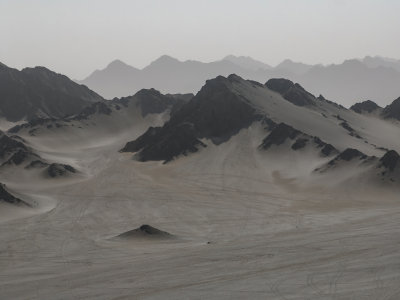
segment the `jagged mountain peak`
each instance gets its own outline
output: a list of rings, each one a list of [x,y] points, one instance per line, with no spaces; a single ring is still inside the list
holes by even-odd
[[[390,118],[400,120],[400,97],[384,108],[382,115],[386,118]]]
[[[115,70],[122,70],[126,69],[133,70],[137,70],[137,69],[118,59],[115,59],[107,65],[106,69]]]
[[[371,100],[367,100],[365,101],[356,103],[350,107],[350,109],[358,113],[362,113],[364,112],[371,113],[379,109],[381,109],[381,107]]]

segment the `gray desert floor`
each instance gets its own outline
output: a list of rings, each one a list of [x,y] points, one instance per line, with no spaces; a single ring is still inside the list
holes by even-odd
[[[177,160],[165,165],[159,162],[143,163],[132,160],[131,155],[118,153],[127,136],[117,137],[112,142],[82,147],[91,151],[71,151],[76,145],[61,144],[46,153],[74,164],[83,174],[67,179],[56,179],[50,183],[47,179],[19,176],[17,171],[8,174],[8,185],[19,193],[40,203],[39,208],[26,214],[15,208],[1,211],[15,217],[3,218],[0,227],[0,299],[287,299],[400,299],[400,208],[395,195],[372,193],[353,186],[343,186],[340,193],[335,189],[316,186],[305,188],[286,171],[294,168],[280,169],[273,158],[267,158],[255,150],[260,136],[244,131],[229,142]],[[149,224],[174,236],[170,239],[144,238],[114,238],[143,224]],[[40,139],[44,150],[46,145],[45,138]]]

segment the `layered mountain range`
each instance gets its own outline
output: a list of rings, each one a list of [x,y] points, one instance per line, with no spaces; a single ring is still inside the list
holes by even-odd
[[[370,99],[382,105],[387,105],[400,94],[400,62],[396,60],[379,57],[366,57],[362,59],[345,60],[342,64],[330,65],[310,65],[286,60],[274,67],[249,57],[237,56],[230,55],[221,60],[208,63],[190,60],[186,61],[180,61],[172,57],[164,55],[143,69],[134,68],[119,60],[112,61],[105,69],[96,71],[86,78],[78,82],[86,85],[106,98],[111,99],[115,97],[128,96],[143,88],[155,88],[165,93],[195,93],[200,90],[205,80],[221,75],[226,76],[233,73],[247,79],[264,82],[272,78],[287,78],[304,86],[313,94],[323,94],[326,98],[348,107],[354,103]]]

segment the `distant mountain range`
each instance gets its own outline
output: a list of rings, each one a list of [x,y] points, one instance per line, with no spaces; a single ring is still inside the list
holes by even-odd
[[[343,105],[348,106],[360,101],[371,99],[383,106],[388,104],[400,95],[400,60],[377,57],[366,57],[362,59],[352,59],[336,65],[309,65],[286,60],[274,67],[249,57],[228,55],[221,60],[208,63],[190,60],[186,61],[180,61],[172,57],[165,55],[159,58],[143,69],[137,69],[118,60],[111,62],[105,69],[96,71],[83,80],[78,82],[87,86],[108,99],[131,95],[143,88],[154,88],[165,93],[194,93],[200,90],[206,80],[220,75],[225,76],[234,73],[244,78],[264,82],[272,78],[286,78],[299,83],[312,93],[316,95],[322,94],[325,98],[333,100]]]

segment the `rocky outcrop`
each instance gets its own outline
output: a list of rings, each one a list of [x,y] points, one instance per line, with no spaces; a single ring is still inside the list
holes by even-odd
[[[357,113],[361,114],[364,113],[372,113],[376,111],[381,109],[381,107],[379,106],[374,102],[370,100],[365,100],[367,101],[360,102],[355,104],[350,107],[350,109]]]
[[[137,156],[140,161],[155,160],[163,160],[167,162],[179,155],[197,151],[201,147],[206,145],[199,140],[205,138],[211,140],[214,144],[219,144],[229,140],[231,136],[237,134],[240,130],[249,126],[256,120],[261,120],[261,116],[256,111],[243,97],[238,95],[233,90],[232,83],[244,80],[234,74],[226,78],[220,76],[212,80],[209,80],[199,93],[172,115],[170,120],[162,127],[158,128],[151,128],[135,141],[129,143],[120,151],[125,152],[138,152]]]
[[[69,165],[56,163],[53,163],[49,165],[46,170],[47,174],[52,178],[60,177],[65,176],[72,173],[76,173],[76,171],[73,167]]]
[[[386,153],[381,159],[380,157],[380,167],[383,167],[389,170],[389,171],[393,171],[397,168],[396,167],[400,166],[400,156],[396,151],[392,150],[391,150],[387,152]]]
[[[400,97],[395,100],[389,105],[385,107],[382,113],[382,116],[385,118],[389,119],[389,118],[393,119],[400,120]]]
[[[260,146],[261,149],[266,150],[270,148],[273,145],[279,146],[287,141],[291,141],[291,149],[295,151],[305,148],[308,144],[320,150],[321,156],[329,156],[337,152],[336,148],[330,144],[323,142],[320,138],[311,136],[300,131],[296,129],[291,126],[284,123],[280,123],[274,127],[266,138],[262,142]]]
[[[138,238],[157,239],[168,239],[173,238],[173,235],[165,231],[160,230],[154,227],[145,224],[136,229],[131,230],[123,233],[117,236],[117,238],[129,239],[134,238]]]
[[[266,82],[266,87],[282,95],[283,98],[294,104],[298,106],[311,106],[315,105],[315,97],[310,93],[305,90],[302,86],[287,79],[279,78],[274,78],[276,79],[271,79]]]
[[[0,131],[0,159],[1,165],[11,165],[9,164],[19,165],[31,157],[38,157],[30,148],[25,145],[19,137],[15,136],[9,136],[4,133]]]
[[[261,146],[264,150],[268,149],[273,145],[280,145],[283,143],[288,139],[292,140],[296,138],[297,136],[301,134],[301,132],[288,125],[284,123],[280,123],[274,128],[266,138],[262,141]],[[299,149],[300,147],[299,146],[295,146],[295,148]]]

